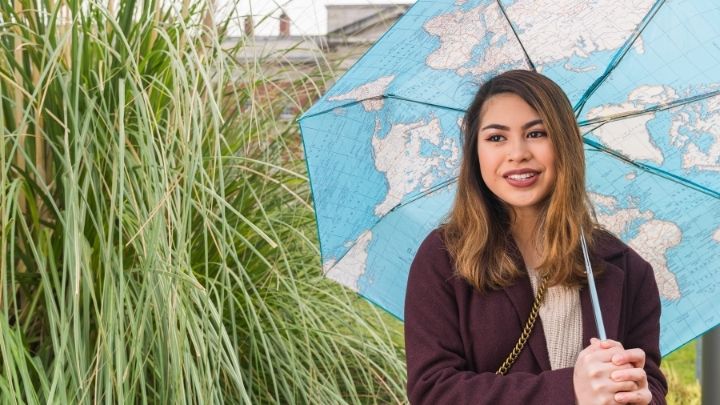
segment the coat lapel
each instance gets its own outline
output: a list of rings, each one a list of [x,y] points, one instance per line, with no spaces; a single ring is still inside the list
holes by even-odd
[[[517,342],[528,319],[534,299],[534,295],[529,278],[526,274],[510,287],[504,289],[514,307],[517,314],[520,326],[518,336],[512,338]],[[536,319],[532,332],[526,344],[529,348],[539,366],[544,370],[550,370],[551,368],[542,323],[539,315]]]
[[[515,339],[516,343],[522,332],[529,317],[530,311],[535,298],[529,276],[525,273],[513,286],[504,289],[511,301],[519,318],[520,326],[518,335]],[[526,344],[529,348],[538,365],[543,370],[550,370],[551,368],[547,346],[541,319],[537,316],[532,332]],[[512,237],[508,244],[510,256],[518,269],[525,269],[524,261],[520,252]]]

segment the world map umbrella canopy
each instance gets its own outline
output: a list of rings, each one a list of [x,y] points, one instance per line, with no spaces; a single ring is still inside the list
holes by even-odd
[[[720,293],[720,30],[720,5],[702,0],[600,0],[596,1],[554,0],[486,0],[418,1],[326,94],[299,119],[312,189],[325,274],[402,319],[408,268],[424,236],[443,221],[452,204],[461,151],[460,124],[464,112],[481,82],[500,72],[512,69],[533,69],[549,77],[562,86],[573,105],[585,142],[588,189],[600,222],[652,263],[663,306],[660,349],[664,355],[720,323],[717,298]]]

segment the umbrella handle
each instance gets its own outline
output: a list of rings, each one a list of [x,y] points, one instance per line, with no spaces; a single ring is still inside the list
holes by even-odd
[[[605,340],[607,339],[600,306],[594,279],[593,272],[590,262],[587,246],[583,230],[581,230],[580,238],[584,259],[591,299],[594,317],[600,340]]]

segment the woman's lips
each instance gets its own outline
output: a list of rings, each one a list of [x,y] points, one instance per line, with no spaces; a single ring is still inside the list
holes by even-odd
[[[511,185],[515,187],[529,187],[536,183],[539,177],[539,173],[534,171],[523,171],[521,172],[512,172],[504,176],[505,180]]]

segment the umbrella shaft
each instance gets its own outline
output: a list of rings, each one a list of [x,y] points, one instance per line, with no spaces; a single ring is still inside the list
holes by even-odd
[[[607,339],[600,306],[594,279],[593,272],[590,262],[587,246],[583,231],[581,231],[581,245],[583,252],[584,259],[588,281],[588,285],[590,292],[591,301],[599,339],[603,340]]]

